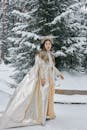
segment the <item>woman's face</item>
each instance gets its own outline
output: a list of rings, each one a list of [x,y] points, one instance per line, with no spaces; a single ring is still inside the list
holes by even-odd
[[[44,42],[46,43],[44,45],[46,50],[49,51],[50,51],[51,47],[52,47],[52,43],[48,40]]]

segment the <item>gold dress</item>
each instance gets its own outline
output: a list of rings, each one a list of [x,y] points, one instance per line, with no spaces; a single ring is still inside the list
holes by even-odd
[[[47,52],[47,54],[49,58],[49,62],[46,62],[37,55],[35,57],[35,64],[25,76],[23,79],[18,85],[7,106],[5,110],[0,118],[0,129],[7,128],[24,126],[35,125],[45,125],[47,116],[49,116],[50,119],[52,119],[55,117],[53,100],[54,92],[54,76],[57,75],[59,76],[60,74],[59,70],[56,68],[52,60],[51,54],[50,53],[52,52]],[[47,79],[46,80],[44,87],[42,87],[41,80],[43,78]]]

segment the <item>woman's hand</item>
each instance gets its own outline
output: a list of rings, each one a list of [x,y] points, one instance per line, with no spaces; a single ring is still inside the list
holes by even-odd
[[[46,81],[45,79],[41,79],[41,83],[43,87]]]
[[[64,78],[63,74],[60,74],[61,79],[63,80]]]

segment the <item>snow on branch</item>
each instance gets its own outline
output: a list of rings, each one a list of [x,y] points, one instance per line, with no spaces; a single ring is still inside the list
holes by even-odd
[[[55,53],[55,57],[61,56],[66,57],[66,54],[59,50]]]
[[[24,24],[16,26],[11,30],[14,31],[22,30],[28,27],[28,24],[22,25]]]
[[[16,16],[18,15],[19,17],[26,18],[27,20],[32,17],[30,15],[27,11],[26,14],[24,11],[24,13],[17,10],[13,10],[15,11],[12,11],[12,13],[15,17]]]
[[[68,7],[66,11],[62,13],[58,16],[55,18],[54,19],[50,24],[56,24],[59,20],[60,22],[61,18],[66,16],[72,12],[73,12],[73,9],[79,6],[80,9],[81,7],[82,6],[87,4],[87,0],[86,2],[79,2],[70,6],[71,7]],[[84,10],[87,10],[87,9],[84,8]]]
[[[21,34],[23,38],[24,37],[27,36],[27,38],[31,38],[32,37],[33,39],[33,36],[35,40],[39,39],[41,37],[35,34],[35,33],[23,31],[17,31],[16,34]]]

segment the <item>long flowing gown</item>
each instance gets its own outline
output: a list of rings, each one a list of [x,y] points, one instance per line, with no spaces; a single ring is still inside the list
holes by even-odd
[[[56,118],[55,117],[54,107],[53,100],[53,96],[55,91],[54,86],[54,75],[60,75],[60,71],[56,68],[52,60],[51,54],[50,53],[52,52],[47,52],[47,53],[49,57],[49,62],[46,63],[46,62],[37,55],[35,57],[35,64],[25,76],[23,79],[18,85],[7,106],[5,110],[0,119],[0,128],[7,128],[24,126],[33,125],[45,125],[46,118],[48,115],[50,119]],[[44,87],[42,86],[41,81],[42,78],[45,78],[46,80]]]

